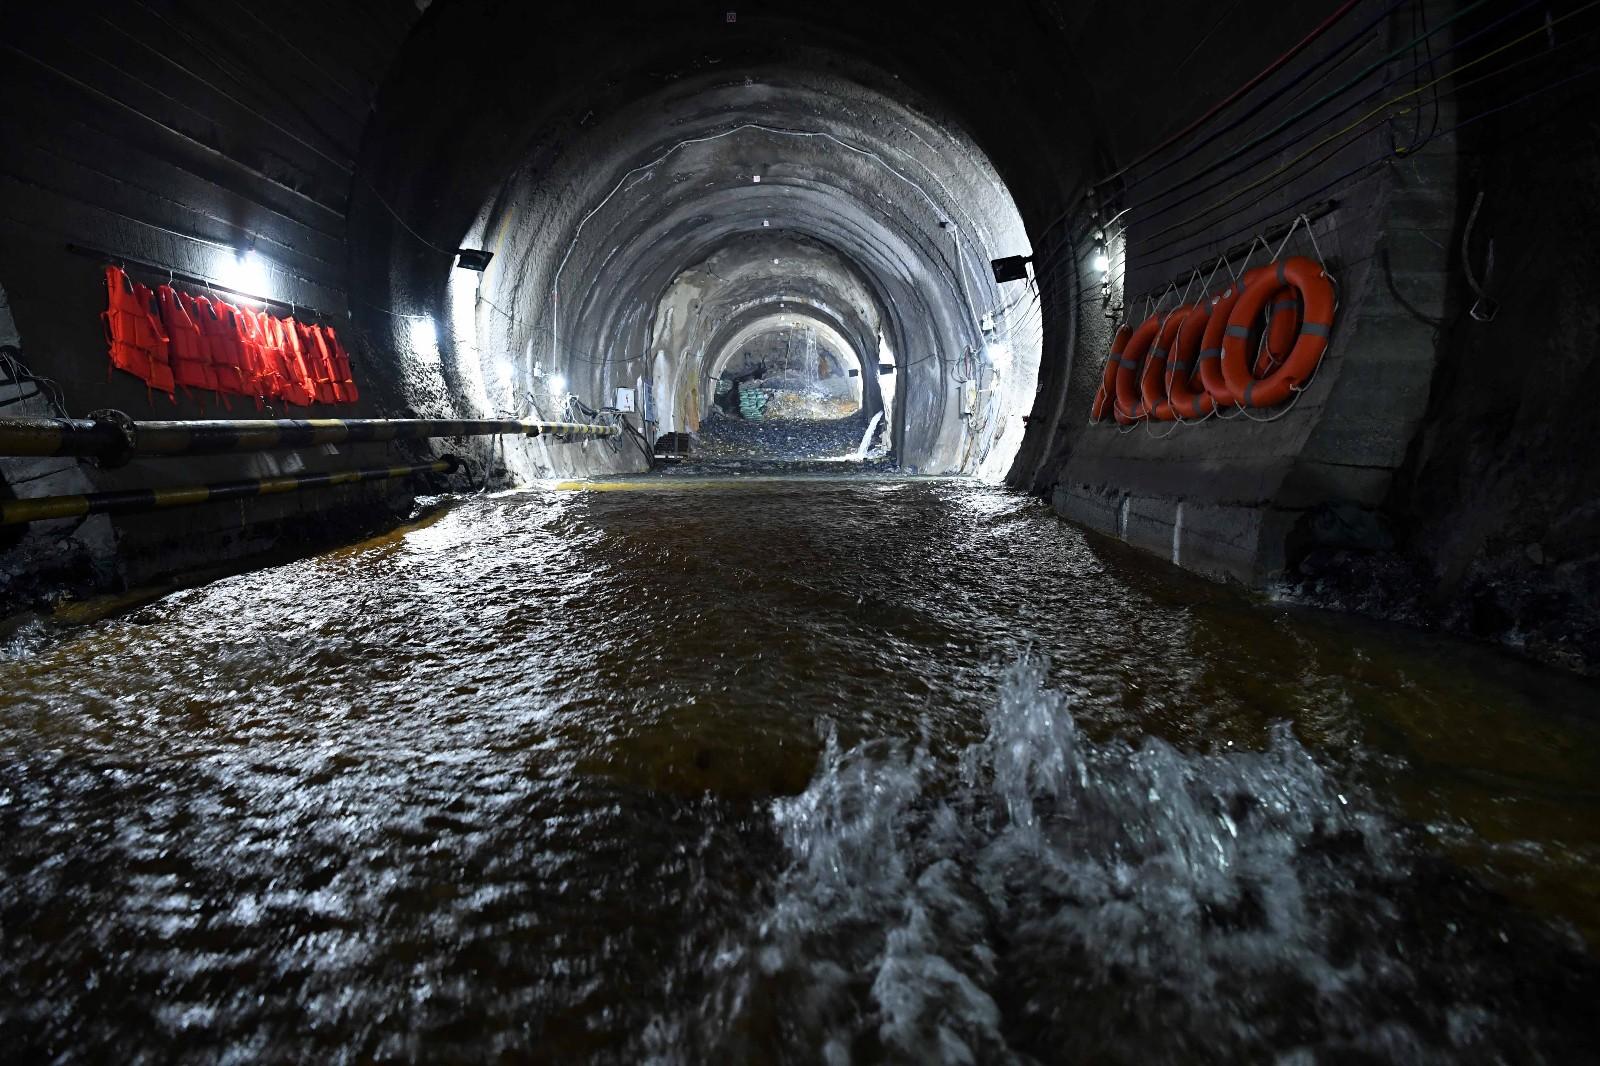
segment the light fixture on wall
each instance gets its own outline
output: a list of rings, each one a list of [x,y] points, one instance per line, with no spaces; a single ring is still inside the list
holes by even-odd
[[[567,381],[564,375],[560,374],[553,374],[548,381],[548,386],[550,393],[553,397],[561,398],[566,395]]]
[[[462,248],[456,251],[457,259],[455,264],[457,268],[482,272],[486,269],[494,253],[485,250],[469,249]]]
[[[1110,260],[1108,251],[1105,241],[1105,233],[1098,229],[1094,234],[1094,244],[1090,265],[1092,270],[1102,275],[1102,282],[1110,269]]]
[[[436,326],[431,316],[415,316],[410,319],[410,330],[412,347],[417,351],[424,354],[436,352],[438,339]]]
[[[1112,299],[1110,270],[1111,263],[1104,230],[1095,230],[1094,235],[1094,246],[1090,264],[1091,269],[1099,275],[1102,305],[1109,305]]]
[[[251,247],[240,251],[231,257],[224,260],[219,271],[221,284],[228,288],[247,295],[261,297],[268,296],[270,287],[268,262]]]

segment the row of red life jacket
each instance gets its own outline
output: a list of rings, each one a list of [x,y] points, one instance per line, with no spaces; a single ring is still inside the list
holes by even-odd
[[[331,327],[284,318],[162,285],[154,291],[133,281],[119,267],[105,266],[108,308],[102,315],[112,364],[174,398],[177,386],[231,395],[280,399],[292,405],[354,404],[359,400],[348,353]]]

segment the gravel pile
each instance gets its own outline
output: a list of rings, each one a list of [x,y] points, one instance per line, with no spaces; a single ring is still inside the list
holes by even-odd
[[[701,422],[696,450],[687,465],[725,464],[752,461],[765,463],[836,459],[854,456],[869,421],[859,413],[840,419],[781,419],[743,420],[715,412]],[[881,448],[883,433],[880,420],[875,442]]]

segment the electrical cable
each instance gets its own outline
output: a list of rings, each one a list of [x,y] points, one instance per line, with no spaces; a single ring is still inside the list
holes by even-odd
[[[1228,124],[1212,132],[1210,136],[1214,139],[1232,132],[1281,98],[1283,93],[1310,79],[1310,85],[1319,82],[1331,72],[1326,72],[1320,77],[1311,79],[1311,75],[1324,65],[1332,61],[1349,47],[1366,39],[1368,34],[1401,7],[1413,0],[1396,0],[1352,34],[1273,93],[1266,96],[1253,107]],[[1185,156],[1179,156],[1137,177],[1125,184],[1130,189],[1143,183],[1184,161]],[[1354,55],[1341,59],[1336,66],[1341,66]]]
[[[434,243],[413,228],[399,212],[383,197],[374,184],[358,171],[354,171],[352,176],[366,187],[381,206],[416,240],[431,249],[441,254],[452,257],[457,254],[457,250],[443,247]]]
[[[1543,25],[1459,66],[1427,83],[1384,102],[1343,128],[1329,135],[1269,173],[1223,197],[1203,210],[1151,233],[1142,235],[1146,239],[1154,239],[1197,222],[1214,211],[1253,191],[1289,170],[1335,140],[1348,134],[1387,109],[1421,93],[1425,90],[1475,67],[1534,37],[1546,33]],[[1553,24],[1572,18],[1600,5],[1600,0],[1591,1],[1555,20]],[[1523,61],[1518,61],[1490,76],[1512,69]]]
[[[1426,136],[1422,132],[1422,117],[1419,111],[1407,150],[1415,151],[1437,133],[1439,117],[1439,95],[1436,88],[1433,94],[1433,113],[1431,127]],[[1427,0],[1418,0],[1413,12],[1413,31],[1420,25],[1425,32],[1427,28]],[[1425,39],[1423,47],[1426,57],[1426,68],[1428,76],[1432,76],[1437,72],[1431,39]],[[1420,79],[1420,73],[1413,80],[1414,86]]]
[[[154,126],[168,134],[210,151],[210,146],[177,128],[169,125],[134,107],[116,96],[56,67],[6,40],[0,40],[0,47],[36,65],[86,93],[102,100],[112,108],[126,112],[136,119]],[[312,208],[323,212],[332,219],[343,219],[343,212],[237,159],[228,158],[232,165],[273,186],[282,193],[303,201]]]
[[[1346,0],[1343,4],[1307,35],[1242,86],[1217,103],[1183,129],[1172,135],[1119,169],[1092,183],[1095,188],[1117,178],[1188,136],[1270,77],[1313,43],[1359,4],[1362,0]]]
[[[1169,77],[1176,77],[1204,48],[1219,28],[1232,21],[1244,0],[1234,0],[1226,10],[1214,20],[1211,26],[1195,43],[1185,57],[1167,72]],[[1398,0],[1398,2],[1407,2],[1407,0]]]
[[[1256,141],[1260,141],[1265,139],[1269,139],[1280,131],[1288,126],[1293,124],[1306,115],[1314,111],[1329,99],[1334,98],[1357,85],[1369,75],[1376,66],[1381,64],[1387,60],[1381,60],[1377,65],[1371,66],[1353,79],[1331,93],[1325,94],[1323,98],[1317,102],[1284,120],[1271,130],[1257,138]],[[1042,255],[1036,258],[1036,270],[1044,273],[1055,266],[1060,260],[1061,256],[1067,253],[1069,249],[1074,248],[1083,238],[1090,231],[1098,227],[1099,223],[1095,220],[1091,219],[1085,222],[1085,229],[1084,234],[1079,235],[1077,239],[1067,238],[1057,243]],[[1228,156],[1213,162],[1206,170],[1193,175],[1181,182],[1142,202],[1146,203],[1151,202],[1163,195],[1204,176],[1208,172],[1213,169],[1228,162],[1246,150],[1248,148],[1242,148]],[[1409,47],[1415,51],[1415,46],[1444,27],[1440,26],[1428,31],[1426,33],[1415,38],[1407,45],[1403,46],[1391,55],[1398,55],[1403,52]],[[1078,210],[1082,208],[1074,208],[1064,212],[1059,216],[1046,228],[1046,232],[1051,231],[1063,221],[1074,214]],[[1275,151],[1271,151],[1253,164],[1241,168],[1235,172],[1235,176],[1246,173],[1251,169],[1253,165],[1257,165],[1266,159],[1271,158]],[[1220,181],[1207,186],[1207,190],[1217,187],[1229,180],[1225,178]],[[1359,101],[1355,101],[1336,114],[1340,114],[1359,103]],[[1133,208],[1125,208],[1114,217],[1120,217]],[[1381,87],[1370,94],[1369,93],[1367,98],[1381,91]],[[1390,79],[1385,85],[1392,84],[1393,81],[1398,79]],[[1494,25],[1498,25],[1505,20],[1503,19],[1497,21]],[[1513,16],[1524,9],[1518,9],[1518,12],[1512,12]],[[1532,0],[1534,4],[1538,0]],[[1293,85],[1295,81],[1288,84]],[[1163,166],[1162,170],[1167,169]],[[1190,197],[1186,199],[1191,199],[1194,197]]]
[[[1247,174],[1250,170],[1277,155],[1281,148],[1273,148],[1249,163],[1237,169],[1227,176],[1209,184],[1185,197],[1147,215],[1146,219],[1153,218],[1184,203],[1189,202],[1208,191],[1220,187],[1233,178]],[[1408,73],[1414,73],[1424,68],[1432,68],[1438,57],[1433,55],[1430,39],[1443,25],[1430,30],[1426,26],[1425,18],[1423,24],[1424,32],[1415,37],[1409,44],[1391,54],[1391,58],[1410,47],[1414,55],[1418,44],[1426,46],[1429,58],[1423,62],[1413,66],[1411,70],[1390,78],[1377,88],[1365,95],[1362,99],[1369,99]],[[1201,170],[1155,194],[1133,205],[1124,208],[1116,217],[1120,217],[1127,212],[1153,203],[1172,192],[1197,180],[1242,154],[1246,149],[1242,148],[1209,164]],[[1481,28],[1444,51],[1442,56],[1457,51],[1472,41],[1495,29],[1531,8],[1538,6],[1541,0],[1530,0],[1519,8],[1495,20],[1487,26]],[[1052,269],[1058,260],[1058,253],[1063,245],[1058,245],[1036,261],[1036,270]],[[1320,105],[1313,105],[1279,124],[1274,130],[1263,136],[1269,137],[1277,130],[1284,128],[1286,123],[1291,124]],[[1359,83],[1374,68],[1370,65],[1367,71],[1348,82],[1339,90],[1335,90],[1335,94],[1341,93]],[[1324,123],[1332,121],[1337,115],[1343,114],[1359,104],[1362,100],[1355,100],[1323,121]],[[1152,175],[1182,160],[1181,158],[1155,171]],[[1094,223],[1090,222],[1086,228],[1094,228]],[[1223,132],[1234,127],[1229,126],[1218,132]],[[1428,84],[1437,84],[1436,80]],[[1435,120],[1435,132],[1438,125]]]
[[[37,391],[27,396],[19,396],[16,402],[41,394],[61,418],[69,417],[63,389],[55,380],[34,373],[22,361],[22,352],[16,345],[0,345],[0,358],[4,363],[9,381],[19,386],[25,381],[31,382]]]
[[[1461,245],[1461,255],[1466,281],[1477,299],[1468,313],[1477,321],[1491,321],[1495,316],[1494,303],[1476,277],[1472,264],[1471,253],[1471,238],[1484,198],[1484,192],[1480,189],[1477,194],[1463,230]],[[1483,283],[1487,284],[1491,278],[1493,267],[1493,241],[1491,237],[1489,244]]]
[[[1527,64],[1533,62],[1546,60],[1551,50],[1545,50],[1533,55],[1531,55],[1515,61],[1495,70],[1461,83],[1452,88],[1449,95],[1455,95],[1461,93],[1467,89],[1507,73],[1519,67]],[[1437,118],[1435,118],[1434,127],[1425,138],[1421,141],[1412,145],[1404,146],[1396,146],[1392,145],[1392,149],[1391,153],[1387,153],[1380,158],[1385,159],[1393,157],[1399,157],[1413,153],[1425,145],[1429,140],[1438,135],[1437,126]],[[1333,151],[1328,153],[1316,162],[1320,166],[1341,153],[1362,139],[1360,135],[1351,139]],[[1564,48],[1581,46],[1587,43],[1595,35],[1591,33],[1582,37],[1574,38],[1564,42],[1560,45],[1556,46],[1554,50],[1558,50]],[[1525,41],[1532,36],[1536,36],[1543,31],[1542,25],[1541,28],[1512,42],[1497,49],[1496,52],[1500,52],[1504,51],[1518,43]],[[1167,242],[1159,243],[1152,248],[1142,249],[1147,253],[1154,251],[1160,251],[1171,247],[1178,241],[1184,239],[1180,237]],[[1286,187],[1299,178],[1289,178],[1263,193],[1262,197],[1268,196]],[[1590,8],[1596,6],[1594,2],[1561,17],[1563,19],[1576,16],[1583,13]],[[1331,185],[1325,185],[1320,189],[1300,199],[1297,203],[1304,203],[1312,199],[1321,192],[1331,187]],[[1420,89],[1425,89],[1466,68],[1464,66],[1453,71],[1450,75],[1446,75],[1420,87]],[[1153,263],[1158,264],[1172,261],[1173,258],[1181,258],[1181,255],[1153,261]],[[1249,230],[1253,224],[1251,224],[1234,231],[1230,236]],[[1238,213],[1238,209],[1224,214],[1221,218],[1227,218]],[[1475,64],[1484,59],[1490,58],[1494,53],[1490,53],[1472,62]],[[1273,174],[1269,174],[1264,180],[1269,180],[1273,177],[1282,172],[1284,168],[1280,168],[1280,171]],[[1182,225],[1181,223],[1158,232],[1158,234],[1167,232],[1174,228]],[[1435,90],[1434,97],[1435,106],[1440,95]],[[1045,268],[1053,267],[1053,264],[1043,264],[1038,266]],[[1215,244],[1217,240],[1227,239],[1226,237],[1213,240],[1205,243]],[[1370,162],[1357,169],[1362,169],[1373,164]],[[1209,210],[1196,217],[1202,217],[1204,213],[1209,213],[1211,209],[1207,209]],[[1404,109],[1399,113],[1403,114],[1408,109]],[[1205,245],[1196,245],[1197,249]],[[1327,143],[1326,140],[1321,143]],[[1371,117],[1370,113],[1367,117]],[[1435,109],[1437,112],[1437,105]]]
[[[649,468],[653,468],[655,463],[653,454],[649,447],[648,443],[640,432],[634,428],[625,416],[620,418],[620,423],[631,438],[635,440],[646,460]]]
[[[1261,143],[1286,127],[1282,121],[1275,130],[1249,141],[1245,145],[1210,163],[1186,177],[1130,206],[1128,210],[1144,208],[1212,173],[1228,163],[1237,160],[1252,147]],[[1418,35],[1408,46],[1415,52],[1417,45],[1425,45],[1429,51],[1429,59],[1389,78],[1369,92],[1319,121],[1318,127],[1329,124],[1363,102],[1381,94],[1384,90],[1408,75],[1435,64],[1438,57],[1433,56],[1428,38],[1437,30]],[[1219,179],[1175,202],[1144,216],[1145,220],[1159,215],[1245,174],[1283,151],[1288,145],[1276,145]],[[1440,53],[1440,57],[1459,51],[1473,41],[1526,11],[1541,4],[1544,0],[1529,0],[1523,6],[1457,42]],[[1291,125],[1313,109],[1305,109],[1287,121]],[[1346,84],[1346,90],[1357,85],[1364,75]],[[1180,156],[1161,170],[1185,161]],[[1313,131],[1309,130],[1298,136],[1308,136]]]
[[[1316,101],[1264,133],[1246,142],[1228,156],[1216,161],[1200,172],[1198,176],[1208,173],[1232,159],[1266,142],[1307,116],[1361,83],[1368,77],[1420,43],[1420,38],[1406,43],[1373,63],[1343,85],[1325,94]],[[1427,37],[1438,33],[1492,0],[1474,0],[1427,33]]]
[[[171,67],[177,69],[210,92],[328,162],[345,175],[353,174],[355,161],[347,157],[341,158],[308,141],[293,130],[275,121],[272,117],[235,96],[176,59],[171,52],[163,52],[159,55]],[[101,13],[94,17],[111,31],[137,46],[141,42],[120,25]],[[307,127],[333,141],[333,137],[320,128],[312,118],[301,112]],[[144,87],[154,89],[150,84],[126,69],[114,67],[120,73]],[[107,58],[86,48],[84,54],[99,63],[114,66]],[[183,35],[198,52],[200,47],[189,34]],[[172,24],[162,17],[162,22],[170,28]]]
[[[1506,103],[1483,110],[1436,134],[1431,140],[1442,140],[1479,121],[1544,95],[1570,83],[1600,71],[1600,65],[1595,65],[1558,80]],[[1199,250],[1250,230],[1260,228],[1264,222],[1283,215],[1295,208],[1279,208],[1265,214],[1224,236],[1210,238],[1185,250],[1160,259],[1143,261],[1142,266],[1156,266],[1195,255]],[[1356,175],[1375,166],[1398,159],[1409,158],[1414,152],[1392,150],[1344,171],[1320,187],[1307,193],[1299,202],[1303,204],[1343,184]],[[1175,240],[1154,250],[1159,251],[1179,242]]]
[[[1213,132],[1211,138],[1216,139],[1231,133],[1249,123],[1240,136],[1247,138],[1255,136],[1272,123],[1294,110],[1297,102],[1363,56],[1371,45],[1382,43],[1373,31],[1384,22],[1389,21],[1397,10],[1413,0],[1396,0],[1391,5],[1309,67],[1307,71],[1292,78],[1235,121]],[[1141,175],[1134,184],[1142,184],[1147,178],[1155,176],[1159,171],[1153,170]],[[1305,76],[1322,65],[1328,67],[1311,77]],[[1276,105],[1275,114],[1262,114],[1272,109]]]

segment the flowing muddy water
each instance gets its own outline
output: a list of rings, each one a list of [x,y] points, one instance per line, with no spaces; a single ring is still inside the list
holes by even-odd
[[[433,521],[364,545],[183,591],[113,619],[65,632],[25,632],[0,647],[0,1042],[13,1060],[822,1062],[1577,1061],[1595,1058],[1600,977],[1600,731],[1595,688],[1483,649],[1328,615],[1264,606],[1078,532],[1030,498],[960,480],[827,477],[806,479],[644,479],[590,492],[544,490],[458,501]]]

